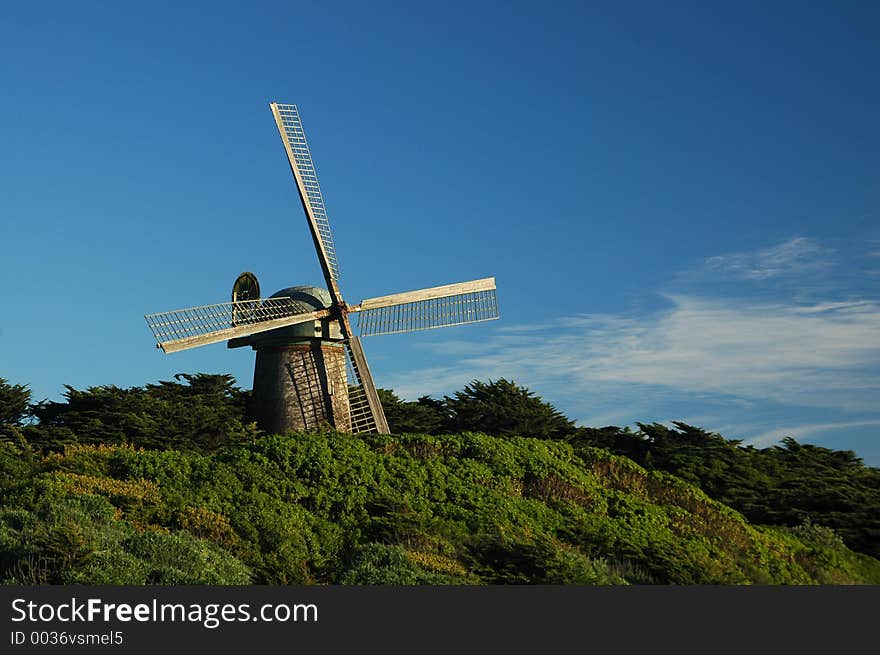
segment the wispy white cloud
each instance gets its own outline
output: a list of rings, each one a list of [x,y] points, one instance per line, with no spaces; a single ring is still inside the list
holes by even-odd
[[[441,350],[444,355],[448,357],[469,356],[476,355],[483,352],[485,348],[483,344],[477,342],[461,340],[442,341],[442,345],[439,349],[435,343],[418,343],[413,346],[420,350],[434,351]]]
[[[880,425],[880,419],[870,419],[867,420],[815,423],[810,423],[778,428],[766,431],[752,438],[745,440],[746,444],[758,447],[765,447],[777,443],[787,436],[791,436],[800,441],[807,439],[813,436],[839,430],[857,427],[876,426]]]
[[[817,271],[828,267],[830,263],[828,257],[834,252],[812,239],[805,237],[794,237],[779,244],[755,251],[714,256],[705,260],[705,269],[725,275],[747,280],[764,280],[781,276],[797,276],[807,272]]]
[[[507,377],[565,391],[567,395],[579,393],[595,395],[598,384],[615,383],[654,387],[684,393],[711,393],[797,405],[816,405],[863,409],[875,407],[880,384],[874,366],[880,365],[880,304],[869,301],[826,303],[812,305],[756,304],[671,295],[672,308],[649,316],[578,315],[555,320],[540,333],[530,329],[526,340],[509,331],[481,343],[477,351],[460,356],[453,365],[399,374],[391,385],[405,395],[417,386],[420,394],[441,392],[466,380]],[[447,347],[441,341],[431,346],[442,352]],[[453,342],[448,352],[464,351]]]

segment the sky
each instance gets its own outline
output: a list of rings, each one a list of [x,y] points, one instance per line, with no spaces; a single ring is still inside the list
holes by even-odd
[[[785,438],[855,453],[869,466],[880,466],[880,65],[880,5],[873,2],[336,2],[8,3],[0,27],[0,269],[7,300],[0,312],[0,378],[30,386],[34,399],[62,400],[65,386],[142,386],[185,372],[231,373],[243,389],[252,386],[253,351],[216,344],[167,356],[157,349],[143,317],[149,313],[228,301],[233,281],[242,270],[256,273],[265,296],[291,285],[321,283],[321,274],[268,103],[297,103],[321,183],[341,268],[340,286],[347,301],[490,276],[498,280],[499,321],[368,339],[364,343],[376,383],[409,400],[450,395],[474,380],[512,379],[584,426],[683,421],[764,448]]]

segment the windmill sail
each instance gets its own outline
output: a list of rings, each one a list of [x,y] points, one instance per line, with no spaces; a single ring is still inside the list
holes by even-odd
[[[497,319],[499,316],[494,278],[486,278],[479,280],[447,285],[364,300],[360,305],[350,308],[350,312],[357,312],[358,333],[362,336],[371,336],[446,327]]]
[[[271,103],[271,108],[290,164],[315,242],[322,268],[327,276],[336,281],[339,277],[339,269],[328,218],[316,172],[296,105]],[[329,280],[328,285],[332,286]]]
[[[375,431],[387,434],[389,429],[360,341],[354,337],[337,281],[339,277],[339,269],[328,218],[316,172],[296,105],[271,103],[271,107],[298,190],[325,279],[334,305],[343,309],[338,314],[339,327],[347,347],[352,428],[353,433]]]
[[[146,315],[145,319],[155,338],[158,346],[166,353],[174,352],[321,318],[330,314],[325,310],[315,311],[311,305],[285,297],[215,304]]]
[[[349,403],[351,410],[351,427],[353,433],[370,432],[377,432],[381,434],[389,434],[390,430],[363,350],[358,337],[353,337],[346,341],[349,384]]]

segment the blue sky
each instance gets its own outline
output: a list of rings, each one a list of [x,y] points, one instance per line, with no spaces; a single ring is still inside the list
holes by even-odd
[[[347,300],[495,275],[502,318],[492,323],[370,339],[365,345],[377,383],[408,399],[449,394],[475,379],[513,378],[585,426],[681,420],[765,447],[790,434],[804,442],[854,451],[870,465],[880,467],[880,142],[876,3],[530,2],[374,3],[79,3],[10,4],[0,25],[0,262],[7,299],[0,317],[0,378],[30,385],[35,398],[60,399],[64,386],[140,385],[195,371],[232,373],[243,387],[250,388],[254,354],[219,344],[168,356],[155,349],[143,314],[226,300],[237,273],[253,270],[267,295],[288,285],[320,283],[320,273],[268,104],[273,101],[298,104],[325,195]]]

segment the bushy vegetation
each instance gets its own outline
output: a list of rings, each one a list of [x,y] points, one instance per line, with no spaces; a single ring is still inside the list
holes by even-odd
[[[702,489],[709,496],[739,511],[752,523],[796,527],[806,523],[832,528],[851,549],[880,558],[880,469],[865,466],[855,453],[801,444],[789,436],[776,446],[761,450],[678,421],[671,426],[639,423],[637,431],[613,426],[598,428],[576,427],[540,398],[504,379],[486,384],[474,382],[459,393],[439,401],[424,396],[416,402],[403,402],[391,394],[383,397],[392,431],[442,434],[459,428],[475,430],[498,436],[514,434],[564,440],[577,447],[583,445],[602,448],[632,460],[649,470],[666,471]],[[467,417],[468,426],[453,421],[451,417]]]
[[[638,434],[614,428],[595,431],[576,427],[534,395],[512,383],[474,383],[454,397],[405,403],[383,391],[393,429],[402,432],[394,421],[439,421],[437,429],[468,414],[480,429],[496,425],[500,437],[464,429],[452,434],[346,435],[332,432],[261,435],[246,417],[247,398],[228,377],[199,375],[134,389],[99,388],[68,391],[66,403],[36,405],[29,425],[22,414],[0,426],[0,580],[7,583],[191,584],[880,584],[880,561],[846,547],[839,531],[810,518],[809,512],[789,526],[758,525],[707,492],[702,469],[668,457],[684,474],[672,475],[655,462],[642,465],[607,449],[652,445],[648,425]],[[479,410],[481,404],[507,407],[504,412]],[[551,429],[541,434],[539,416]]]
[[[737,510],[753,523],[795,527],[807,522],[833,529],[851,549],[880,558],[880,469],[865,466],[853,451],[840,451],[799,443],[789,436],[779,445],[763,449],[757,449],[677,421],[672,428],[657,424],[639,424],[640,432],[608,428],[601,430],[580,429],[572,438],[572,442],[604,447],[649,469],[666,471],[699,487],[712,497]]]

